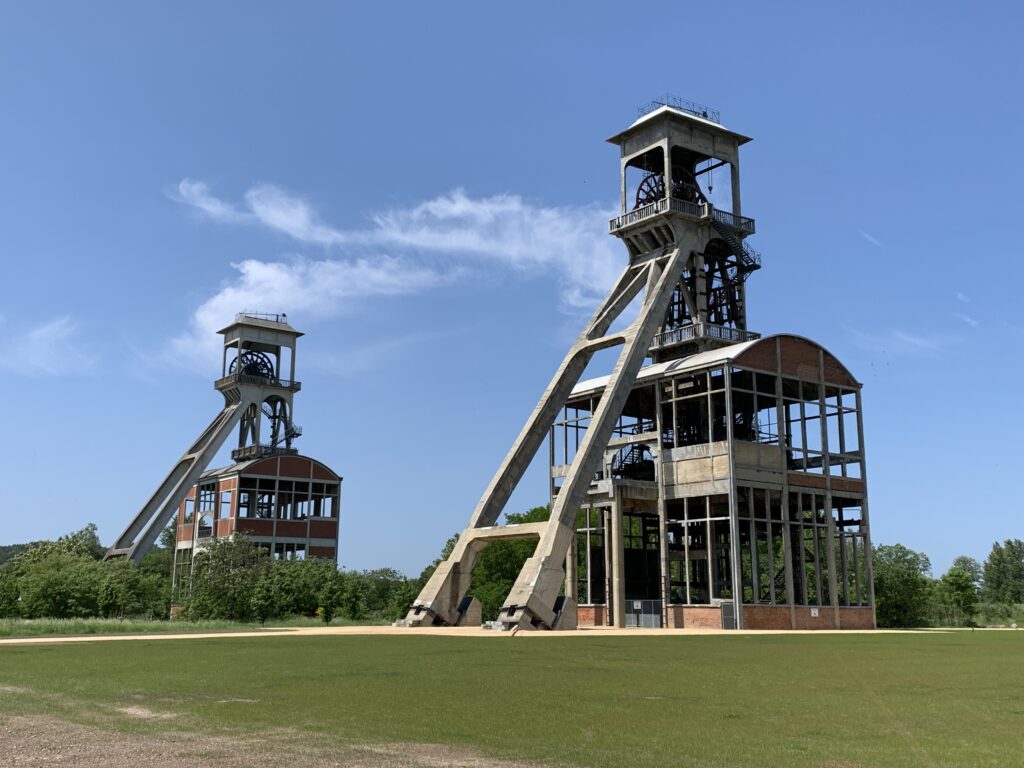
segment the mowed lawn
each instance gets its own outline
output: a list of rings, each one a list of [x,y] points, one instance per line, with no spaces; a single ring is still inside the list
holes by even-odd
[[[136,705],[173,718],[102,719],[102,727],[153,733],[183,729],[244,735],[279,728],[293,729],[319,744],[426,742],[470,747],[490,756],[589,766],[665,765],[670,766],[1024,766],[1024,632],[968,632],[859,635],[762,635],[635,637],[550,637],[332,636],[110,641],[61,645],[0,647],[0,714],[49,714],[80,723],[99,723],[98,714]]]

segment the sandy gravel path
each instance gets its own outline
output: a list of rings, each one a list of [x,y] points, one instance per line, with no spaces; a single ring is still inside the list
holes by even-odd
[[[380,626],[356,626],[352,627],[324,627],[270,628],[247,631],[233,631],[202,633],[142,633],[120,634],[60,635],[0,639],[0,646],[11,645],[92,642],[120,640],[168,640],[258,637],[364,636],[368,635],[479,637],[495,639],[512,639],[511,633],[473,628],[449,627],[415,628]],[[773,635],[812,634],[816,635],[839,634],[897,634],[915,630],[747,630],[693,629],[646,629],[640,628],[622,629],[599,627],[563,632],[535,632],[523,631],[515,634],[515,639],[602,637],[614,636],[687,637],[711,635]]]

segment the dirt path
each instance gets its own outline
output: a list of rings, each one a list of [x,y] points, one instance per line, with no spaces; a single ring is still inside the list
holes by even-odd
[[[482,637],[497,639],[514,637],[510,633],[474,628],[458,628],[444,627],[415,629],[385,626],[355,626],[351,627],[310,627],[200,633],[134,633],[130,634],[58,635],[0,639],[0,645],[14,645],[89,642],[120,640],[168,640],[254,637],[313,636],[359,636],[368,635]],[[750,630],[690,629],[620,629],[600,627],[563,632],[518,632],[514,636],[517,640],[523,638],[568,638],[622,636],[678,637],[712,635],[744,635],[841,634],[846,635],[861,634],[903,633],[909,630]]]
[[[142,764],[149,768],[206,768],[214,764],[220,768],[278,768],[283,765],[300,765],[307,768],[439,768],[446,766],[462,768],[539,768],[538,764],[527,764],[489,759],[466,749],[430,744],[375,744],[322,747],[312,746],[297,734],[286,732],[242,738],[208,734],[192,730],[158,735],[129,734],[119,730],[71,723],[51,716],[18,716],[0,719],[0,762],[10,768],[50,768],[54,766],[73,766],[77,768],[134,768]],[[138,712],[124,712],[124,717],[141,717]]]

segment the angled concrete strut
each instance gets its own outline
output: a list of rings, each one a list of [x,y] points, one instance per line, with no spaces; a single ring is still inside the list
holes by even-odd
[[[697,242],[697,236],[688,233],[670,246],[634,259],[570,349],[483,496],[450,556],[442,562],[424,587],[405,621],[408,625],[441,624],[455,625],[460,622],[459,608],[470,586],[472,570],[486,543],[501,537],[540,538],[534,555],[527,560],[498,617],[505,626],[555,627],[559,618],[559,596],[564,577],[564,561],[574,533],[576,514],[583,500],[652,341],[662,323],[673,292]],[[601,399],[553,505],[549,521],[541,526],[494,526],[497,519],[595,352],[617,345],[623,346]],[[623,331],[606,334],[611,325],[642,290],[645,294],[636,320]]]
[[[258,386],[239,385],[222,391],[226,401],[224,407],[195,442],[181,457],[164,480],[105,555],[105,559],[126,557],[138,563],[150,549],[162,530],[172,518],[190,489],[194,485],[250,405],[261,402],[262,392]]]

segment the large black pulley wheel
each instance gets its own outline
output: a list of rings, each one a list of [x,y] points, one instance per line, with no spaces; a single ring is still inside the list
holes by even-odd
[[[250,376],[254,376],[266,378],[275,378],[273,362],[267,355],[259,352],[247,351],[239,357],[232,361],[229,372],[233,374],[238,373]]]
[[[662,175],[653,173],[646,176],[641,182],[637,190],[636,195],[634,210],[658,201],[664,198],[665,194],[664,180]]]

